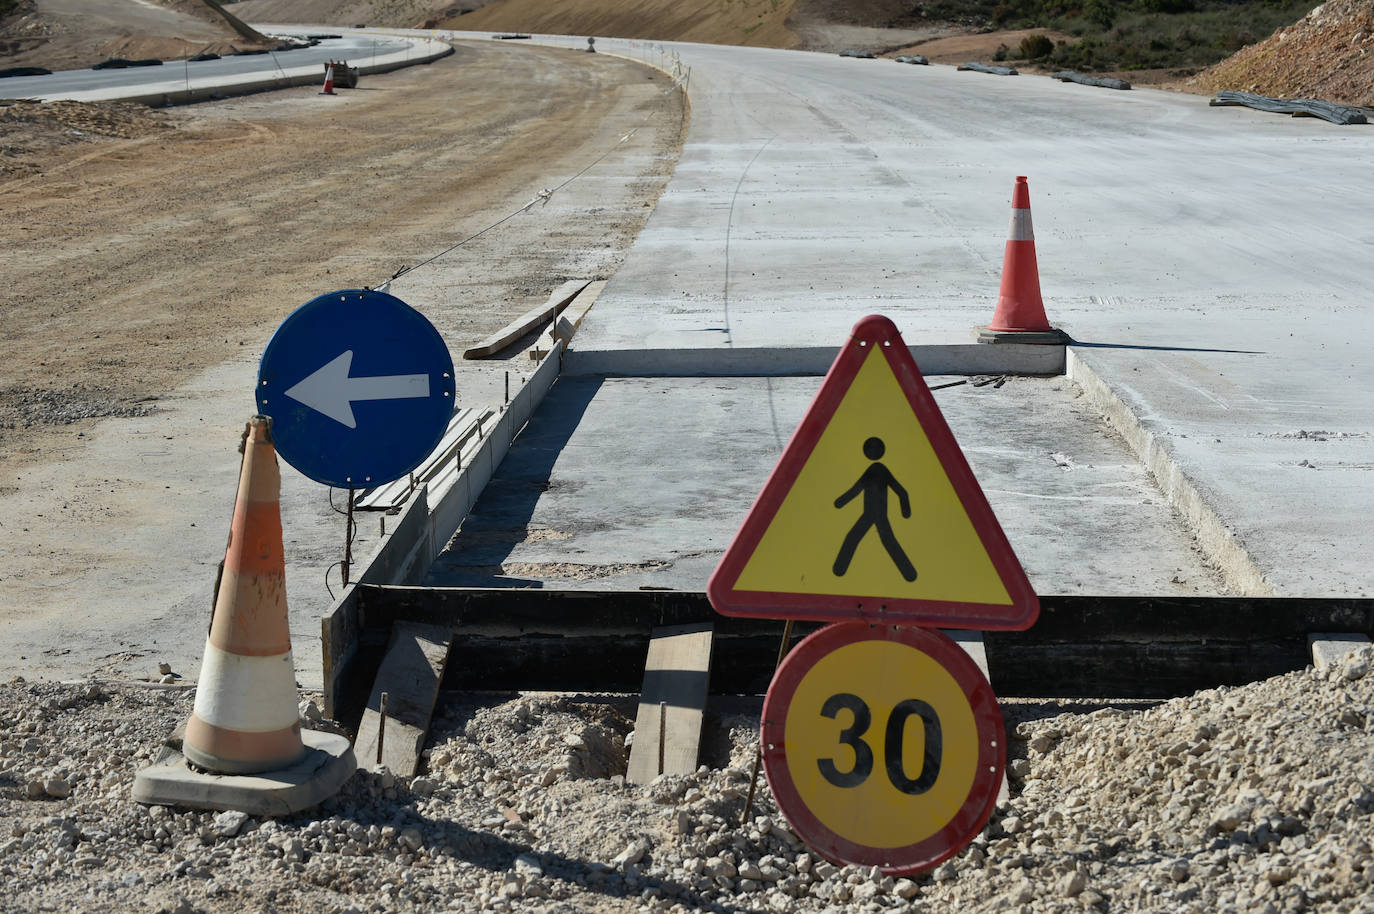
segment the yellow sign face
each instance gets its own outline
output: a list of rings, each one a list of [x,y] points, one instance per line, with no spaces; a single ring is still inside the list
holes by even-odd
[[[1040,603],[902,338],[889,318],[873,315],[859,321],[707,585],[712,607],[724,615],[921,625],[954,628],[1017,630],[1035,624]]]
[[[805,841],[824,856],[838,862],[877,866],[890,873],[925,870],[957,852],[980,830],[995,803],[1005,755],[1000,713],[986,680],[968,655],[946,636],[930,630],[843,623],[823,628],[798,645],[779,669],[765,701],[763,731],[765,768],[781,811]]]
[[[916,417],[890,365],[878,347],[872,348],[736,581],[736,590],[896,598],[1003,605],[1012,601],[940,459]]]
[[[972,784],[979,752],[973,712],[957,681],[931,657],[907,645],[864,640],[835,650],[817,663],[799,684],[786,716],[786,755],[793,782],[805,805],[835,833],[852,842],[876,848],[900,847],[926,840],[947,825],[964,804]]]

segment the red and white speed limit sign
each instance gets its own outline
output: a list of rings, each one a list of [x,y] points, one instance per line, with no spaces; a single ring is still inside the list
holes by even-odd
[[[792,650],[778,669],[765,699],[762,727],[763,759],[768,781],[783,814],[806,844],[834,862],[875,866],[894,876],[927,870],[963,849],[982,828],[994,808],[1005,765],[1005,739],[1001,713],[988,681],[965,651],[937,630],[839,622],[816,631]]]

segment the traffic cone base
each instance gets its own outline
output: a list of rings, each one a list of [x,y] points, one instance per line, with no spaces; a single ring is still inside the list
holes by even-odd
[[[157,762],[137,773],[132,792],[133,799],[142,804],[213,810],[235,810],[258,816],[285,816],[314,807],[334,796],[355,772],[357,767],[350,740],[346,736],[319,731],[305,730],[301,734],[305,752],[295,764],[263,774],[249,775],[208,774],[192,768],[182,753],[167,748]]]
[[[996,331],[986,328],[979,328],[977,340],[980,343],[1015,343],[1041,345],[1065,345],[1072,342],[1072,338],[1065,332],[1057,328],[1052,328],[1046,331]]]
[[[214,687],[198,689],[194,711],[187,724],[182,751],[192,763],[216,772],[238,774],[266,771],[289,766],[298,760],[304,751],[295,699],[294,669],[290,652],[266,657],[244,656],[220,648],[208,642],[199,680]]]
[[[1014,187],[1011,216],[1000,287],[993,318],[988,326],[979,330],[978,342],[1065,343],[1069,337],[1051,326],[1046,316],[1041,295],[1027,181],[1026,177],[1018,175]]]

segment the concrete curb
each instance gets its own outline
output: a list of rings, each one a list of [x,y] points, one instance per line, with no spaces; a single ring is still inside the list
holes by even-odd
[[[357,597],[359,584],[404,584],[425,573],[469,512],[513,442],[560,373],[561,343],[557,344],[507,406],[462,468],[439,474],[411,495],[392,530],[382,536],[360,573],[321,618],[322,670],[325,714],[333,717],[341,692],[357,685],[346,681],[361,625]]]
[[[571,347],[564,359],[564,375],[571,376],[672,377],[749,377],[824,376],[839,352],[839,346],[796,348],[580,350]],[[958,375],[997,374],[1054,376],[1065,373],[1065,346],[1013,344],[982,345],[981,344],[915,345],[909,347],[923,375]]]
[[[464,351],[463,359],[482,359],[501,351],[540,326],[555,319],[593,280],[569,280],[551,292],[547,302],[531,309],[491,336]]]
[[[1151,474],[1170,505],[1182,518],[1207,558],[1219,570],[1228,589],[1243,596],[1276,596],[1274,588],[1242,544],[1176,461],[1167,440],[1155,434],[1113,388],[1089,365],[1084,356],[1070,347],[1066,355],[1065,375],[1079,385],[1089,400],[1126,442],[1141,463]]]
[[[36,96],[43,101],[69,100],[85,102],[108,101],[130,102],[158,107],[192,103],[308,85],[323,85],[324,73],[318,65],[279,68],[271,77],[258,76],[231,82],[171,80],[148,87],[130,88],[125,95],[109,89]],[[454,53],[454,48],[445,42],[431,42],[435,47],[428,53],[395,53],[379,58],[373,63],[356,67],[360,75],[384,73],[418,64],[430,63]]]

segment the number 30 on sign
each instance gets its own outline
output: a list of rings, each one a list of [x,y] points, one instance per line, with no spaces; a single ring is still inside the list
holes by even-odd
[[[982,829],[995,804],[1005,764],[1005,742],[1001,714],[989,684],[972,659],[954,641],[934,630],[840,622],[821,629],[800,643],[784,660],[772,682],[764,704],[762,734],[765,772],[781,811],[805,843],[833,861],[879,867],[883,872],[898,876],[927,870],[961,850]]]

